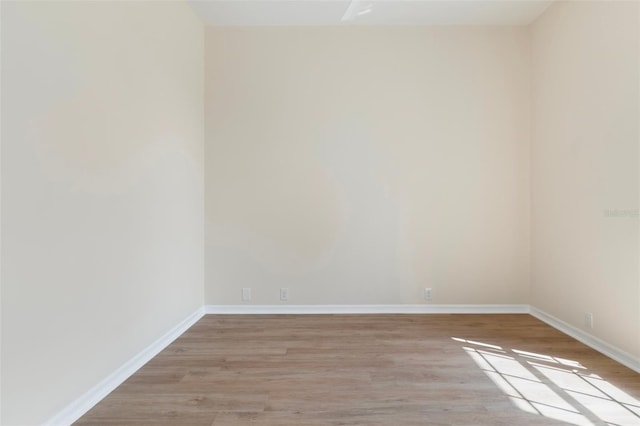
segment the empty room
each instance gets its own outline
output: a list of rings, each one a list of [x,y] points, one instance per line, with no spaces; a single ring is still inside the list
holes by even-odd
[[[640,1],[499,1],[309,0],[25,1],[1,0],[0,5],[0,308],[0,422],[3,426],[66,425],[595,425],[640,426]]]

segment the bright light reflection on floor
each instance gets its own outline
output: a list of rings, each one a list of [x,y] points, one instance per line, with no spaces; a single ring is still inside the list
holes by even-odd
[[[591,425],[604,423],[613,426],[625,426],[640,425],[640,401],[624,392],[599,376],[588,372],[588,369],[577,361],[541,354],[506,348],[486,343],[454,337],[453,340],[464,344],[463,348],[499,389],[507,395],[514,405],[523,411],[576,425]]]

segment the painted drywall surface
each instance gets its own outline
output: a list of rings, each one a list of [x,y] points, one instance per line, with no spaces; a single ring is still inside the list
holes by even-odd
[[[550,7],[532,27],[533,100],[532,144],[532,304],[576,327],[581,328],[630,353],[640,356],[640,332],[638,219],[638,131],[639,97],[638,44],[640,39],[637,2],[558,2]],[[587,311],[594,314],[594,329],[585,328],[584,315]]]
[[[203,304],[203,132],[204,28],[187,4],[176,2],[3,2],[2,21],[2,346],[2,424],[38,424],[47,420]]]
[[[289,287],[291,304],[385,304],[424,303],[422,288],[433,287],[433,303],[526,303],[529,295],[529,174],[530,42],[526,28],[255,28],[208,28],[206,37],[205,116],[205,241],[205,299],[208,304],[239,304],[243,287],[253,288],[251,304],[279,304],[279,287]]]

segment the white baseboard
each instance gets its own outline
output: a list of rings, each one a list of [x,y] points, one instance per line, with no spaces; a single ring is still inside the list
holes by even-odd
[[[639,373],[640,373],[640,357],[635,356],[612,345],[549,314],[535,307],[531,306],[531,315],[562,332],[614,360]]]
[[[529,313],[529,306],[524,304],[506,305],[497,304],[491,305],[465,305],[461,304],[449,305],[424,304],[420,305],[403,305],[399,304],[393,305],[248,305],[205,305],[206,314],[512,314],[516,313],[521,314]]]
[[[44,425],[58,426],[69,425],[77,420],[188,329],[206,314],[530,314],[551,326],[639,373],[640,373],[640,358],[619,349],[537,308],[523,304],[466,305],[462,304],[442,305],[425,305],[207,305],[200,308],[87,392],[70,404],[48,421]]]
[[[74,401],[44,424],[46,425],[57,426],[69,425],[77,420],[144,365],[159,353],[200,319],[205,313],[205,309],[201,307],[178,324],[154,342],[80,397]]]

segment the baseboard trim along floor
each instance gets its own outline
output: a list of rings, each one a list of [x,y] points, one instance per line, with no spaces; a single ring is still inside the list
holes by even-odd
[[[48,426],[61,426],[70,425],[77,420],[148,362],[169,345],[205,315],[205,309],[201,307],[167,332],[162,336],[80,397],[74,401],[44,424]]]
[[[525,304],[505,304],[477,305],[454,304],[450,305],[207,305],[200,308],[182,321],[87,392],[66,407],[45,424],[59,426],[72,424],[176,339],[206,314],[231,315],[285,314],[454,314],[530,314],[543,322],[633,370],[640,373],[640,359],[593,336],[539,309]]]
[[[204,311],[208,314],[334,314],[461,314],[518,314],[529,313],[529,306],[522,304],[510,305],[492,304],[484,305],[480,304],[474,305],[455,304],[447,305],[428,305],[423,305],[206,305]]]
[[[599,352],[627,367],[639,373],[640,373],[640,357],[636,357],[614,346],[609,344],[598,338],[553,316],[535,307],[531,306],[530,310],[530,314],[543,322]]]

